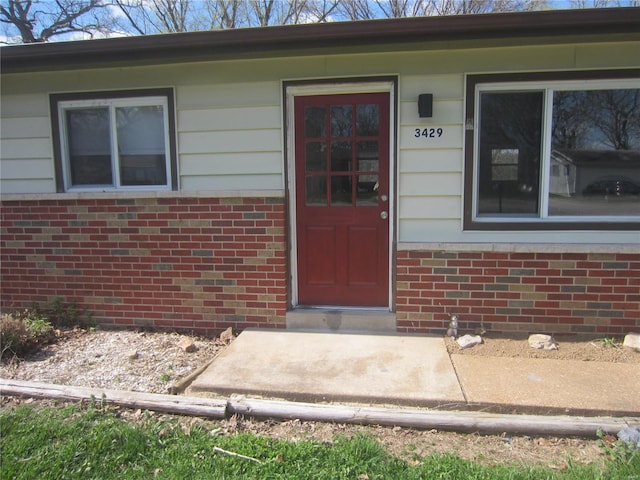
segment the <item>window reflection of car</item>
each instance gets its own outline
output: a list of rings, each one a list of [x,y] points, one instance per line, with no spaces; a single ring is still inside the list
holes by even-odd
[[[583,193],[585,195],[615,195],[619,196],[624,195],[640,195],[640,186],[632,181],[627,179],[600,179],[590,184],[584,188]]]

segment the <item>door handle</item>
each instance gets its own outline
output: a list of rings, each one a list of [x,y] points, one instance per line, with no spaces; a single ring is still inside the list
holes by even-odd
[[[380,218],[384,220],[386,220],[388,217],[388,212],[384,211],[383,210],[380,214]]]

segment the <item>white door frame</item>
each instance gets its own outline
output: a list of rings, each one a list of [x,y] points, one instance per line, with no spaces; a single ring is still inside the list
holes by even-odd
[[[292,305],[295,309],[299,305],[298,298],[297,239],[296,233],[297,229],[295,155],[295,128],[294,99],[298,96],[307,96],[364,93],[389,93],[389,206],[388,210],[389,214],[389,289],[387,310],[391,311],[393,304],[393,265],[394,241],[396,228],[395,223],[395,162],[396,156],[395,121],[396,115],[395,108],[396,82],[392,80],[386,80],[382,81],[374,79],[370,81],[360,79],[356,81],[341,80],[334,83],[310,83],[286,85],[285,95],[286,109],[286,140],[287,150],[286,167],[289,216],[290,248],[289,253],[291,300]]]

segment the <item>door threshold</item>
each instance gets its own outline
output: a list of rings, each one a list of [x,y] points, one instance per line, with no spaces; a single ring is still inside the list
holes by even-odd
[[[294,309],[286,313],[286,328],[290,330],[313,330],[329,332],[396,332],[396,315],[385,308],[331,307],[314,306]]]

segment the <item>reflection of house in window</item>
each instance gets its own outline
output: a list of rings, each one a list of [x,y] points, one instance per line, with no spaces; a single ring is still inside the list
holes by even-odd
[[[576,166],[572,158],[554,149],[551,154],[551,169],[549,181],[549,191],[551,195],[556,195],[569,197],[576,193]]]
[[[640,151],[634,150],[553,150],[551,156],[551,167],[549,188],[550,194],[564,196],[580,195],[593,183],[603,179],[609,178],[626,179],[640,185]]]

